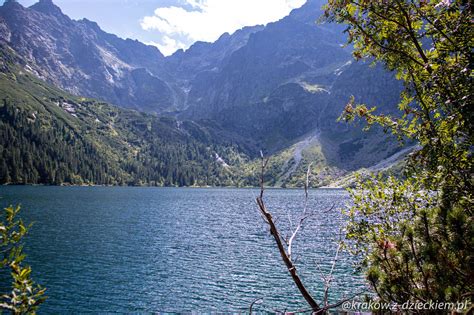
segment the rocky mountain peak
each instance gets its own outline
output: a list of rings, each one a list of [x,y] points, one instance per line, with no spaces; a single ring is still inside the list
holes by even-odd
[[[3,5],[2,8],[7,9],[24,9],[24,8],[20,3],[15,0],[6,0]]]
[[[156,48],[133,40],[126,40],[102,31],[97,23],[85,19],[78,21],[69,19],[51,0],[41,0],[27,9],[12,0],[8,0],[0,9],[0,42],[24,58],[25,69],[50,83],[75,94],[103,100],[122,106],[150,112],[175,115],[181,120],[188,120],[211,122],[226,132],[238,135],[266,152],[277,152],[289,147],[305,138],[312,140],[316,131],[321,143],[321,151],[332,165],[346,169],[370,166],[374,162],[386,157],[387,151],[378,148],[388,148],[379,133],[363,134],[349,129],[336,122],[352,94],[359,101],[370,104],[384,104],[382,111],[389,112],[399,100],[399,87],[391,74],[384,73],[382,69],[370,69],[365,65],[353,65],[350,51],[339,46],[346,41],[342,26],[315,22],[322,13],[321,7],[326,0],[309,0],[300,8],[293,10],[289,16],[265,26],[246,27],[231,34],[224,34],[214,43],[197,42],[186,51],[180,51],[166,58]]]
[[[58,6],[55,5],[52,0],[40,0],[40,1],[30,7],[32,9],[40,12],[46,14],[53,15],[59,17],[66,17]]]
[[[97,30],[101,31],[100,27],[97,22],[89,20],[90,19],[84,18],[80,20],[79,21],[79,22],[92,28],[95,30]],[[47,1],[49,0],[45,0],[43,1]]]

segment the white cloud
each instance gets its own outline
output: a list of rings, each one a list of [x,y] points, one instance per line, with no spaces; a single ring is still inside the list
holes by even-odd
[[[187,6],[194,8],[190,11],[178,6],[157,8],[152,16],[146,16],[141,21],[141,27],[145,30],[155,30],[164,35],[159,45],[165,46],[168,52],[162,51],[166,56],[172,49],[187,48],[189,44],[198,41],[203,41],[212,42],[218,39],[220,35],[226,32],[232,33],[237,30],[245,26],[251,26],[261,24],[266,24],[280,19],[289,14],[292,9],[302,6],[307,0],[184,0]]]
[[[152,42],[148,42],[145,44],[155,46],[166,56],[168,56],[175,52],[175,51],[179,49],[183,49],[187,48],[187,45],[183,43],[173,39],[168,36],[164,35],[161,41],[163,43]]]

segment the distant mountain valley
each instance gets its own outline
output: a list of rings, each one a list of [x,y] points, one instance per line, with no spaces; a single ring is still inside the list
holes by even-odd
[[[350,125],[337,120],[351,96],[388,114],[397,112],[401,83],[386,69],[353,60],[350,47],[344,47],[346,39],[341,26],[318,21],[324,1],[312,0],[279,21],[263,26],[246,27],[231,34],[224,34],[214,43],[197,42],[186,51],[180,50],[167,58],[155,47],[106,33],[94,21],[69,19],[51,0],[42,0],[28,8],[13,0],[8,0],[0,8],[0,183],[6,184],[208,186],[254,186],[258,184],[260,151],[271,157],[265,184],[280,187],[302,186],[307,167],[311,164],[313,186],[344,186],[350,184],[353,172],[363,169],[386,170],[399,165],[408,151],[402,151],[395,139],[376,127],[365,133],[361,124]]]

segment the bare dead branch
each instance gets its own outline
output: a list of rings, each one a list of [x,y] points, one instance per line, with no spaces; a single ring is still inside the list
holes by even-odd
[[[260,184],[260,196],[256,200],[259,207],[260,212],[265,218],[269,225],[270,229],[270,233],[273,237],[275,241],[281,256],[295,284],[304,298],[311,308],[312,311],[317,311],[321,309],[317,302],[315,300],[310,294],[302,282],[301,279],[297,273],[296,267],[291,259],[291,255],[285,250],[283,243],[284,242],[274,222],[273,218],[271,214],[266,208],[265,204],[263,200],[264,190],[264,176],[265,168],[268,162],[268,159],[265,160],[263,153],[261,153],[262,161],[262,166]],[[299,228],[297,226],[296,234],[299,229],[302,223],[300,219],[300,221]],[[294,240],[295,235],[295,231],[292,236]],[[306,212],[306,204],[304,210]],[[291,237],[289,242],[292,241]],[[291,243],[287,246],[290,247]]]
[[[367,291],[361,291],[357,293],[348,298],[344,299],[341,300],[333,304],[327,306],[318,311],[317,311],[312,314],[322,314],[326,312],[331,309],[337,308],[338,307],[344,303],[348,301],[352,300],[356,297],[362,294]]]
[[[289,224],[290,230],[293,231],[293,225],[292,218],[290,212],[287,213]]]
[[[264,198],[263,197],[264,191],[264,175],[265,169],[269,161],[269,158],[265,159],[263,153],[263,151],[260,151],[261,158],[262,162],[261,167],[260,186],[261,189],[260,194],[260,199]]]
[[[333,304],[329,305],[326,307],[322,308],[318,311],[314,311],[313,310],[312,315],[323,314],[327,312],[328,310],[336,308],[343,304],[345,302],[349,301],[362,294],[366,292],[365,290],[357,293],[348,298],[343,299]],[[304,313],[312,311],[312,309],[299,309],[301,310],[292,311],[291,313],[293,314]]]
[[[338,260],[339,253],[342,247],[341,233],[339,233],[338,247],[337,248],[333,261],[330,271],[325,280],[324,300],[324,306],[327,307],[328,305],[328,299],[329,291],[333,277],[335,266]]]
[[[293,232],[288,242],[288,254],[291,259],[292,251],[292,246],[293,242],[301,228],[302,228],[304,221],[309,217],[307,214],[308,196],[309,178],[311,170],[311,162],[308,166],[306,174],[306,180],[304,185],[305,197],[304,206],[301,217],[299,223],[296,228]]]
[[[297,272],[295,261],[292,256],[292,245],[297,235],[301,230],[306,219],[316,213],[308,213],[308,200],[309,178],[311,173],[310,164],[306,173],[306,179],[304,187],[305,193],[305,197],[304,206],[298,224],[294,230],[291,215],[288,215],[289,224],[292,233],[290,237],[282,237],[276,225],[276,220],[273,219],[272,215],[267,209],[263,199],[264,193],[264,172],[269,160],[264,158],[263,153],[261,153],[262,162],[261,167],[260,190],[260,194],[256,199],[259,211],[264,220],[269,226],[270,233],[274,239],[280,254],[291,276],[293,281],[310,307],[310,309],[293,312],[291,313],[298,313],[311,311],[314,314],[319,314],[326,313],[329,309],[338,307],[343,303],[351,299],[360,294],[359,293],[348,299],[345,299],[334,304],[329,305],[328,301],[329,291],[333,279],[333,275],[342,245],[341,237],[342,233],[339,233],[339,240],[335,255],[328,275],[324,274],[318,264],[317,265],[324,283],[324,307],[320,307],[314,298],[310,294],[302,282]],[[325,214],[335,208],[334,204],[330,209],[324,211]],[[255,300],[251,305],[250,312],[251,313],[253,305],[259,300]]]
[[[330,208],[322,212],[324,213],[328,213],[332,211],[335,207],[335,204],[333,204]]]
[[[255,300],[250,304],[249,311],[249,315],[251,315],[252,314],[254,305],[258,302],[263,300],[263,298],[259,298]]]

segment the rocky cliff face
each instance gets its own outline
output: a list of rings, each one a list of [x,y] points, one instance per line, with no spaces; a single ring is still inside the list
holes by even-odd
[[[394,112],[399,98],[400,84],[386,71],[380,67],[371,68],[368,64],[354,62],[350,48],[343,48],[346,39],[341,26],[315,22],[322,14],[320,8],[324,1],[310,0],[301,8],[293,11],[290,15],[279,21],[263,27],[246,29],[221,39],[213,44],[197,44],[187,51],[178,53],[164,60],[169,65],[171,60],[186,67],[179,68],[179,74],[186,93],[184,109],[179,115],[189,119],[210,119],[218,122],[227,129],[252,139],[268,152],[273,153],[317,134],[324,153],[330,163],[340,168],[353,169],[368,166],[397,150],[396,146],[378,131],[362,133],[359,126],[354,128],[336,121],[353,94],[358,101],[377,106],[384,112]],[[222,46],[228,47],[223,57],[214,59],[211,65],[203,66],[194,50],[219,51]],[[223,40],[230,42],[233,37],[240,45],[222,45]]]
[[[150,112],[169,113],[181,119],[189,119],[216,126],[247,139],[267,152],[275,153],[307,139],[314,139],[307,143],[317,143],[329,165],[348,170],[369,166],[394,153],[398,149],[377,131],[366,133],[336,121],[351,95],[386,112],[395,111],[400,86],[391,74],[380,68],[354,62],[349,49],[341,47],[346,40],[340,25],[314,23],[321,14],[322,0],[310,0],[302,7],[280,21],[263,26],[247,27],[232,34],[224,34],[214,43],[196,42],[190,49],[165,57],[154,47],[106,33],[95,23],[87,20],[73,21],[49,0],[42,0],[27,9],[10,0],[0,8],[0,40],[2,45],[12,49],[25,60],[24,69],[53,84],[75,94],[102,99],[121,106]]]
[[[160,64],[164,58],[157,48],[145,45],[137,41],[124,40],[102,31],[96,23],[86,20],[74,21],[62,13],[59,7],[55,6],[51,0],[42,0],[29,8],[25,8],[15,1],[8,0],[0,9],[0,40],[27,60],[27,69],[41,78],[75,94],[103,99],[121,106],[150,111],[160,111],[170,108],[174,105],[173,94],[167,83],[160,79]]]

